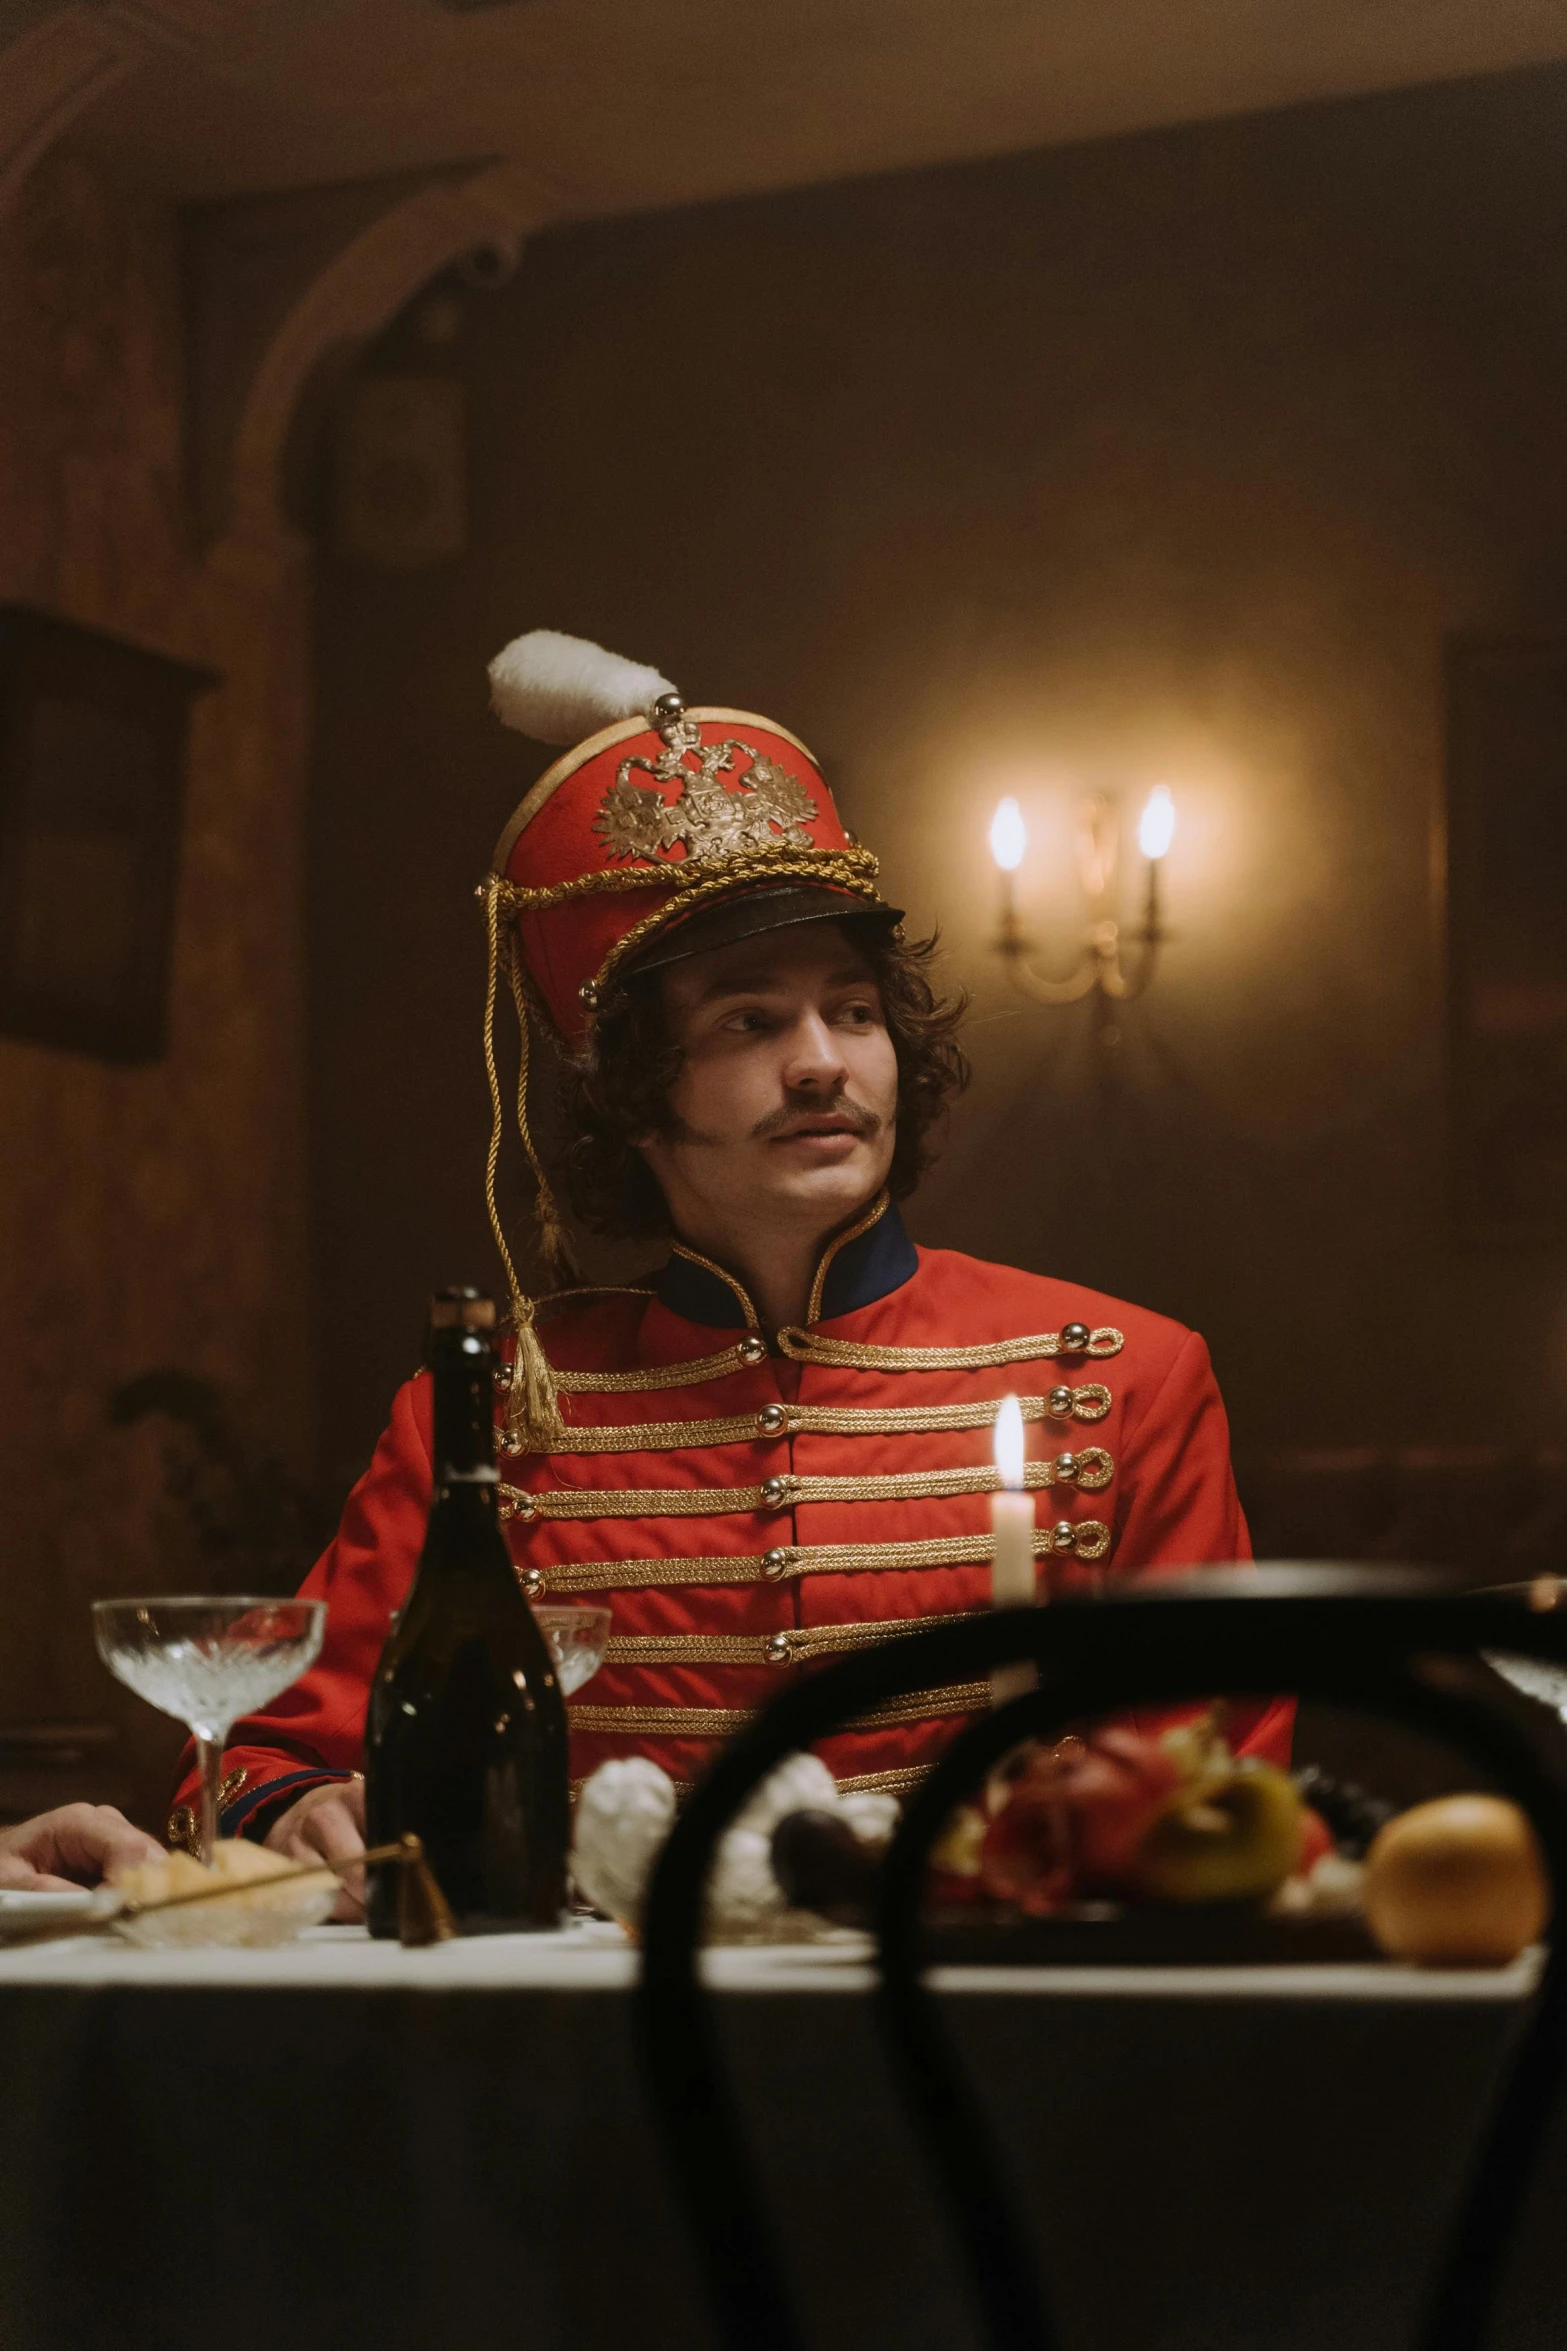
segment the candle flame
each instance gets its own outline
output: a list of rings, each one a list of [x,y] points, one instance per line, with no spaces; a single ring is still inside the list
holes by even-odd
[[[1018,1397],[1009,1395],[1002,1401],[995,1424],[995,1461],[1004,1489],[1021,1492],[1024,1487],[1024,1427]]]
[[[1015,871],[1021,864],[1027,848],[1027,832],[1018,802],[1009,796],[999,803],[991,825],[989,838],[992,857],[998,869],[1004,872]]]
[[[1162,859],[1169,849],[1176,829],[1177,819],[1172,797],[1168,785],[1160,784],[1153,788],[1140,819],[1138,834],[1138,843],[1143,855],[1152,862]]]

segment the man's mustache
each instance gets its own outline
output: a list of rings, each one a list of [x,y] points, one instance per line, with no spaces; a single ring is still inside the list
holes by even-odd
[[[769,1139],[789,1132],[797,1127],[828,1119],[841,1121],[849,1130],[862,1139],[877,1135],[884,1123],[880,1115],[841,1092],[829,1102],[801,1102],[785,1105],[768,1114],[752,1130],[752,1139]]]

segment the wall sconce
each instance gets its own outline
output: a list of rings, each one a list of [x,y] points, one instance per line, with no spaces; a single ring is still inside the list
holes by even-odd
[[[1126,940],[1139,951],[1135,966],[1129,972],[1122,962],[1123,939],[1117,912],[1121,822],[1116,804],[1097,791],[1079,802],[1076,819],[1076,853],[1088,916],[1074,968],[1065,978],[1048,979],[1030,961],[1033,947],[1018,921],[1013,877],[1027,852],[1027,830],[1016,799],[1000,802],[990,827],[990,848],[1001,883],[1000,927],[994,944],[1013,986],[1039,1004],[1069,1004],[1095,993],[1102,1000],[1126,1001],[1142,995],[1152,980],[1159,948],[1170,936],[1161,918],[1159,868],[1176,831],[1176,812],[1168,786],[1155,785],[1139,819],[1137,838],[1145,869],[1142,921]],[[1114,1042],[1114,1030],[1105,1030],[1106,1040]]]

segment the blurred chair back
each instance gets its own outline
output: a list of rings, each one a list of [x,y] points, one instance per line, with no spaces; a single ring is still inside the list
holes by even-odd
[[[1204,1573],[1188,1579],[939,1626],[853,1655],[788,1690],[724,1750],[675,1825],[649,1891],[637,2001],[638,2056],[708,2275],[725,2351],[805,2351],[699,1968],[706,1881],[719,1838],[776,1763],[885,1701],[1031,1659],[1040,1685],[962,1732],[911,1798],[882,1871],[876,1927],[880,2014],[895,2075],[948,2212],[987,2340],[998,2351],[1064,2351],[990,2132],[924,1977],[922,1904],[930,1851],[952,1809],[1015,1742],[1129,1706],[1279,1689],[1358,1706],[1450,1742],[1524,1806],[1539,1833],[1560,1907],[1567,1884],[1567,1782],[1560,1735],[1535,1737],[1505,1700],[1478,1653],[1500,1649],[1567,1664],[1567,1607],[1531,1608],[1529,1593],[1463,1595],[1441,1580],[1383,1569],[1289,1565]],[[1567,2062],[1567,1940],[1553,1941],[1534,2014],[1519,2048],[1430,2294],[1417,2351],[1481,2351],[1504,2258]]]

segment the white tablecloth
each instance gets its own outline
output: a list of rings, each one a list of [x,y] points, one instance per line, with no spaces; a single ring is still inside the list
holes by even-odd
[[[151,1952],[70,1940],[0,1953],[0,2346],[17,2351],[558,2351],[706,2351],[706,2316],[631,2063],[627,1997],[637,1960],[612,1930],[484,1939],[410,1953],[332,1928],[274,1953]],[[1533,1982],[1529,1962],[1497,1976],[1436,1976],[1388,1968],[1209,1970],[945,1970],[937,1979],[1035,2221],[1070,2347],[1124,2351],[1390,2351],[1406,2342],[1418,2293]],[[824,2351],[965,2351],[974,2340],[939,2216],[885,2078],[864,1996],[869,1979],[860,1946],[851,1940],[789,1951],[715,1951],[706,1964],[810,2325]],[[1567,2331],[1565,2131],[1518,2265],[1495,2351],[1556,2351]]]

